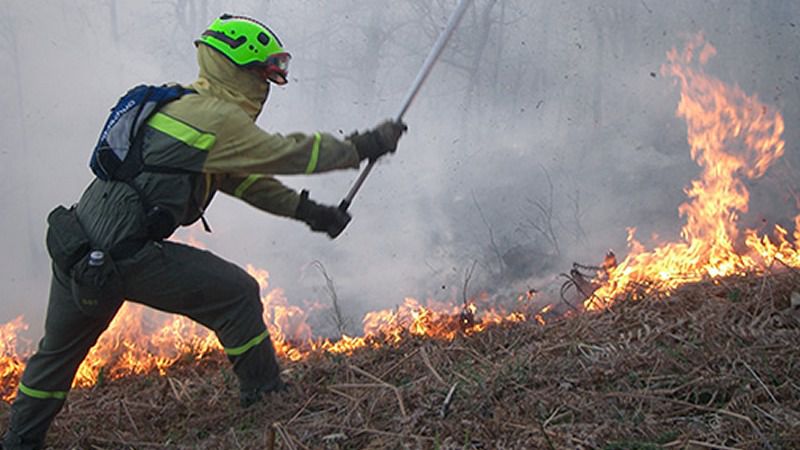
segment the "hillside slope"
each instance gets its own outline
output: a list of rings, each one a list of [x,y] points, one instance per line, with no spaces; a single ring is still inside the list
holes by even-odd
[[[669,298],[618,302],[607,311],[551,320],[545,325],[529,323],[491,328],[485,332],[445,342],[409,337],[397,346],[362,350],[349,357],[322,355],[285,367],[293,388],[249,410],[239,409],[235,379],[220,355],[195,363],[178,364],[165,376],[152,375],[103,383],[90,390],[73,390],[66,408],[57,418],[47,442],[54,448],[139,449],[164,448],[232,449],[381,448],[800,448],[800,308],[790,306],[790,295],[800,282],[800,275],[793,272],[780,275],[739,278],[686,286]],[[5,429],[9,405],[1,404],[0,423]]]

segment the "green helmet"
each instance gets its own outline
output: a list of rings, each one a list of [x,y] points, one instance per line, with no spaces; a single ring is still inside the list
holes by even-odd
[[[221,53],[238,66],[243,67],[261,69],[268,79],[279,84],[285,84],[288,71],[288,64],[291,57],[284,49],[278,37],[266,26],[257,20],[248,17],[225,14],[214,21],[195,43],[196,45],[203,44],[207,45]]]

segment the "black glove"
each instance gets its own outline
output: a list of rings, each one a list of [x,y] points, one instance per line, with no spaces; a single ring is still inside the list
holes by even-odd
[[[309,194],[308,190],[303,190],[294,217],[308,224],[313,231],[324,231],[332,238],[336,238],[346,227],[351,219],[351,217],[347,212],[335,207],[329,206],[321,205],[308,198]]]
[[[401,121],[395,121],[387,120],[371,130],[364,132],[363,134],[355,133],[347,138],[355,145],[361,160],[368,159],[375,160],[387,153],[392,153],[396,150],[398,142],[401,136],[407,129],[406,124]]]

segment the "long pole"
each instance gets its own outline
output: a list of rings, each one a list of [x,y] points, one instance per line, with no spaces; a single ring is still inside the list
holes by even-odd
[[[458,25],[471,0],[461,0],[451,15],[445,28],[439,36],[424,62],[407,94],[400,110],[395,121],[400,122],[419,92],[421,87],[427,78],[451,36]],[[371,160],[359,176],[345,198],[340,202],[339,209],[343,211],[347,211],[355,196],[363,184],[375,164],[376,160]]]

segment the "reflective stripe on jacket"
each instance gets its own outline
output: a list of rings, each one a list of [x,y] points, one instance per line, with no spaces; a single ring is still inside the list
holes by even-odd
[[[119,241],[133,237],[142,237],[143,210],[139,196],[144,196],[145,201],[168,211],[177,219],[177,225],[188,225],[198,220],[218,189],[237,197],[260,209],[282,216],[293,217],[299,198],[298,193],[282,184],[274,175],[315,173],[346,168],[358,168],[359,158],[353,144],[325,133],[302,134],[296,133],[286,135],[267,133],[254,123],[268,95],[269,85],[249,71],[238,68],[216,51],[202,45],[198,49],[199,79],[191,86],[198,94],[188,94],[164,107],[149,120],[142,137],[142,155],[145,165],[175,169],[186,173],[143,172],[133,180],[136,191],[124,183],[95,180],[87,189],[79,203],[78,213],[84,226],[98,245],[112,246]]]

